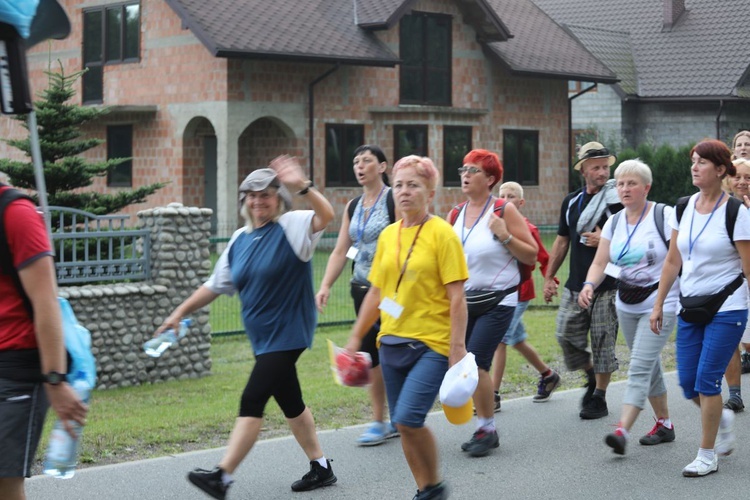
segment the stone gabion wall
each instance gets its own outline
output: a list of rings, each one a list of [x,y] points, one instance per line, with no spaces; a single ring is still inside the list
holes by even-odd
[[[138,212],[139,226],[151,230],[152,279],[148,282],[61,287],[60,296],[68,299],[80,323],[90,331],[92,336],[92,349],[97,360],[97,389],[123,387],[163,381],[202,377],[209,374],[211,369],[210,346],[211,332],[207,307],[191,315],[194,322],[187,336],[156,359],[143,353],[142,345],[169,314],[209,277],[211,269],[209,242],[212,210],[186,206],[174,203],[167,206]]]

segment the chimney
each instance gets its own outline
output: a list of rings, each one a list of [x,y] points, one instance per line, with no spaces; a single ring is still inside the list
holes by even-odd
[[[663,27],[662,31],[670,31],[685,10],[685,0],[663,0]]]

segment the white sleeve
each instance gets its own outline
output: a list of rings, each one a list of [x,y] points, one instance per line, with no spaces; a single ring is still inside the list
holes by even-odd
[[[228,254],[231,247],[236,239],[246,228],[240,228],[232,236],[227,246],[219,258],[210,277],[203,285],[213,292],[219,294],[223,294],[231,296],[237,291],[231,279],[231,272],[228,261]]]
[[[748,210],[744,210],[740,206],[735,224],[733,237],[735,241],[750,240],[750,214]]]
[[[619,215],[616,213],[607,219],[602,229],[601,238],[605,239],[611,242],[613,237],[612,220]],[[618,224],[623,222],[622,221],[618,221]],[[624,216],[618,216],[621,218]],[[627,221],[624,222],[627,223]]]
[[[667,205],[664,208],[664,214],[663,212],[664,222],[663,226],[664,228],[664,236],[668,243],[671,239],[672,234],[671,227],[672,216],[675,212],[674,207]],[[676,222],[676,214],[674,219]]]
[[[297,210],[283,214],[279,219],[279,223],[283,229],[286,237],[297,257],[302,261],[307,262],[311,260],[315,249],[324,231],[324,229],[316,233],[312,234],[312,221],[315,214],[313,210]]]

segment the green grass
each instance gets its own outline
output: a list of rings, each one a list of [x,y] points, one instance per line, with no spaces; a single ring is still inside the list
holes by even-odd
[[[81,463],[85,466],[106,464],[224,446],[237,414],[241,394],[253,365],[251,349],[244,335],[214,338],[211,352],[213,363],[211,377],[93,392],[88,422],[85,429],[81,449]],[[327,337],[340,346],[348,339],[349,327],[318,329],[313,348],[301,357],[297,366],[305,400],[313,412],[319,429],[329,429],[368,422],[370,418],[368,397],[366,389],[341,387],[334,383],[329,369],[326,342]],[[554,336],[556,310],[551,308],[532,308],[524,316],[530,342],[548,364],[563,374],[562,389],[581,387],[582,380],[579,374],[565,373],[560,351]],[[508,352],[508,360],[502,390],[504,399],[535,394],[538,374],[512,347]],[[267,408],[262,439],[289,433],[285,420],[275,402],[271,400]],[[618,357],[624,362],[612,380],[624,379],[627,368],[627,353],[621,335],[618,344]],[[50,413],[38,454],[41,460],[54,419]],[[667,370],[674,369],[673,347],[669,344],[665,350],[664,365]]]

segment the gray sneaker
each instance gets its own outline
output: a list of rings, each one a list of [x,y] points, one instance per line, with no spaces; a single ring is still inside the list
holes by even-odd
[[[540,377],[540,380],[538,384],[538,392],[533,398],[533,402],[538,403],[545,402],[549,400],[553,392],[561,383],[561,377],[557,372],[553,371],[552,374],[547,377]]]

